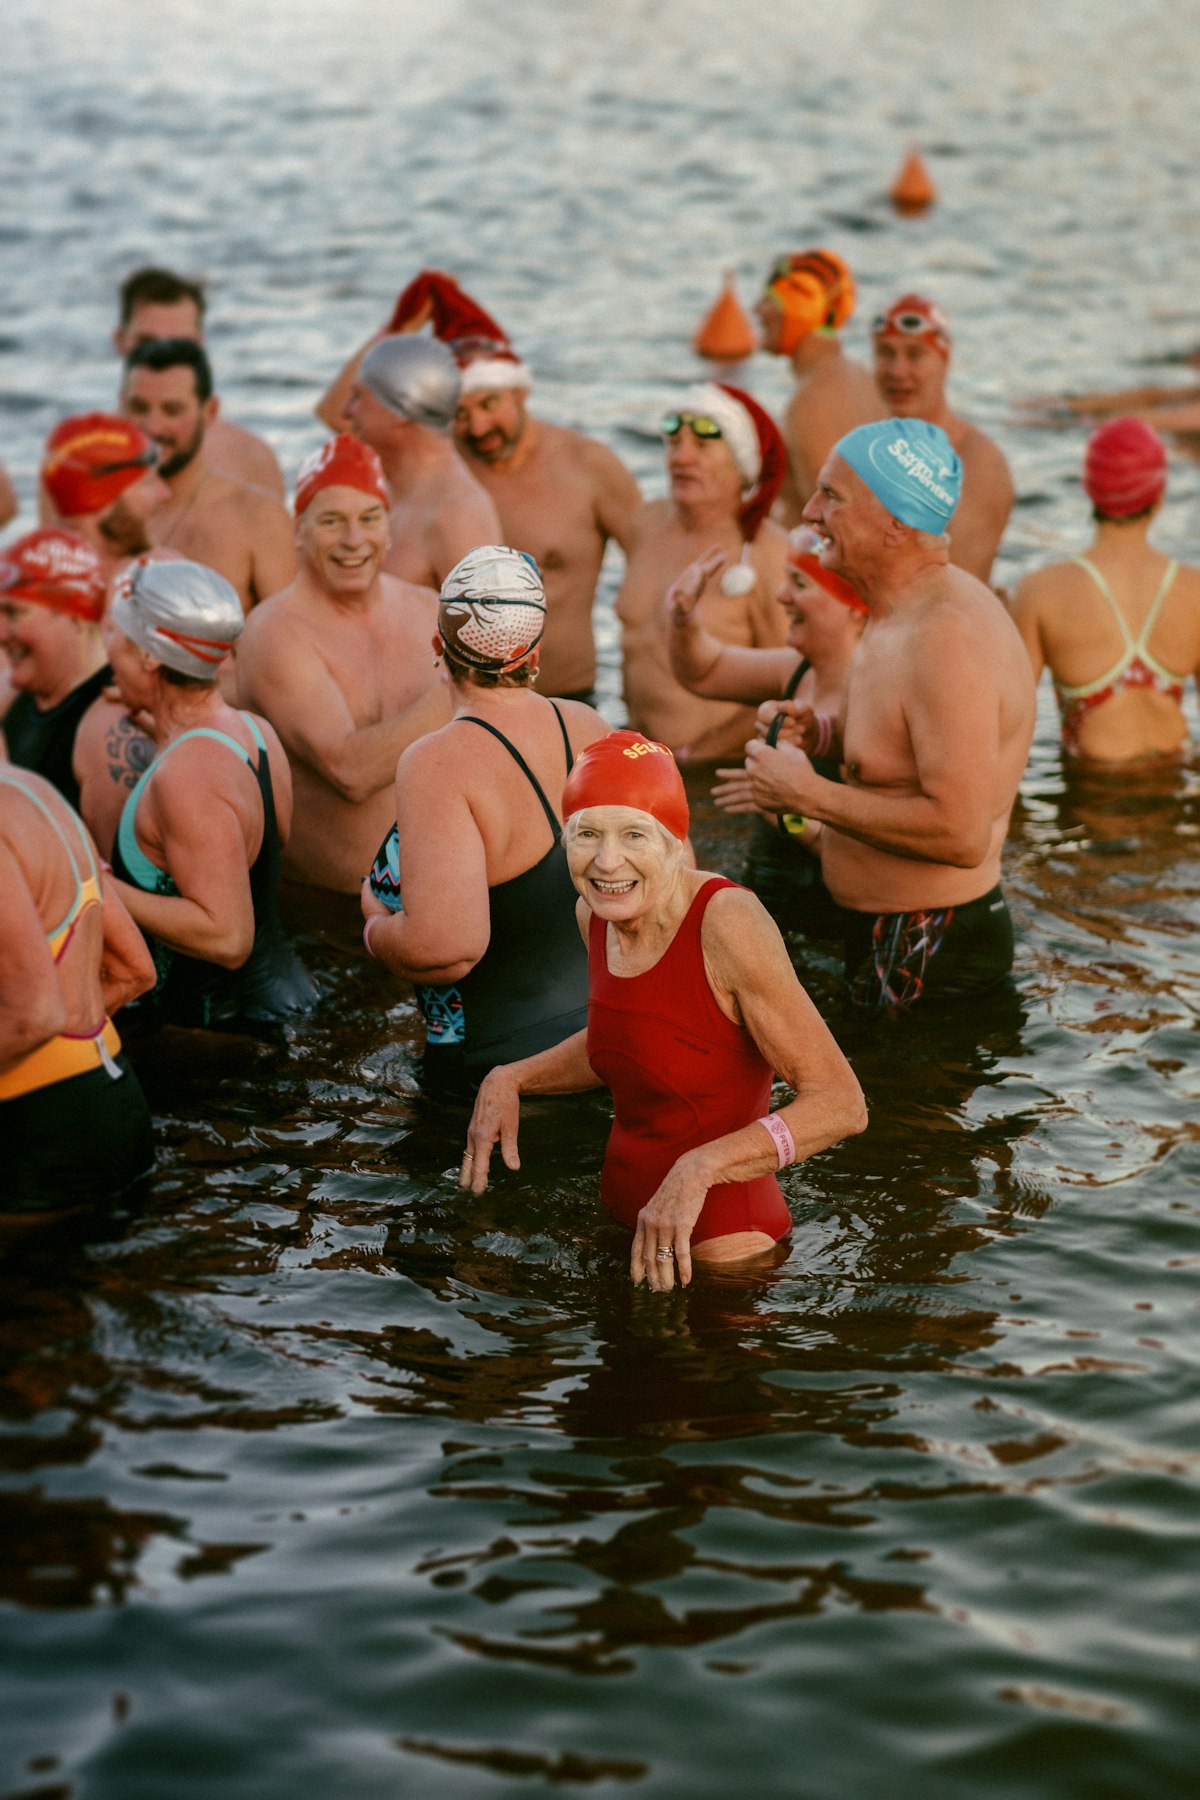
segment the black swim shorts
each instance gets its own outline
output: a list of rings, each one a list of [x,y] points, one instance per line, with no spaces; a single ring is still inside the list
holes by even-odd
[[[867,1009],[909,1009],[921,1002],[952,1001],[981,994],[1005,981],[1011,975],[1014,941],[1012,920],[999,885],[980,898],[959,906],[892,914],[848,913],[844,945],[844,970],[854,1004]]]

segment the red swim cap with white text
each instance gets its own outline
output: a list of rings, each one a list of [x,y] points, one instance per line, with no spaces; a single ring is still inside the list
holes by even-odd
[[[619,729],[592,743],[579,754],[563,788],[562,805],[564,819],[589,807],[627,806],[650,814],[681,842],[688,837],[689,811],[682,777],[670,749],[633,731]]]

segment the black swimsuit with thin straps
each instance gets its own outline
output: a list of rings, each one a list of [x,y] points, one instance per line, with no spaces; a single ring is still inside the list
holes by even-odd
[[[511,880],[489,887],[490,938],[483,956],[460,982],[466,1028],[465,1057],[467,1074],[477,1083],[493,1066],[528,1056],[556,1044],[587,1025],[588,959],[576,921],[577,896],[560,839],[561,825],[540,784],[520,752],[495,726],[470,714],[458,721],[482,727],[501,743],[527,778],[539,801],[552,834],[552,844],[538,862]],[[569,774],[574,758],[563,716],[555,706]]]

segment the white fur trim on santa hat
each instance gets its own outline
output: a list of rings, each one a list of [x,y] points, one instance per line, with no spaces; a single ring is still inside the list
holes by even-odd
[[[527,366],[518,359],[489,356],[482,356],[466,363],[460,370],[462,394],[487,390],[514,389],[529,390],[532,385],[532,376]]]
[[[688,388],[679,407],[681,411],[710,416],[719,424],[736,466],[743,479],[743,490],[753,487],[761,473],[762,455],[757,432],[753,419],[744,407],[715,384],[705,383]]]

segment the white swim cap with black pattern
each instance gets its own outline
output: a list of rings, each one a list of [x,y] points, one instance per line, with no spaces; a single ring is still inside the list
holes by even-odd
[[[441,588],[437,626],[450,654],[474,668],[498,673],[510,671],[525,661],[539,643],[544,629],[546,605],[541,574],[532,555],[503,546],[483,546],[470,551],[450,572]]]

